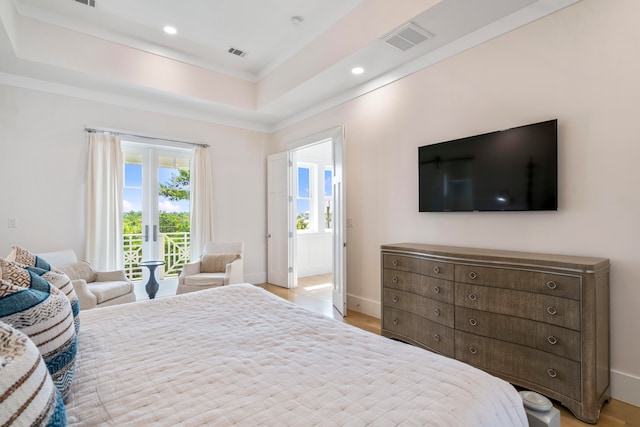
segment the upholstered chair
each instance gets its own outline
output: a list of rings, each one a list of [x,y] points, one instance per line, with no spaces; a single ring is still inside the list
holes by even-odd
[[[120,270],[105,272],[95,271],[88,262],[78,260],[76,254],[72,249],[42,253],[37,255],[56,268],[68,275],[71,280],[80,303],[80,309],[83,310],[137,301],[136,300],[133,283],[128,280],[124,271]]]
[[[215,287],[244,282],[243,275],[243,262],[244,242],[207,242],[204,247],[201,259],[195,262],[185,264],[179,276],[178,283],[177,294],[180,294]]]

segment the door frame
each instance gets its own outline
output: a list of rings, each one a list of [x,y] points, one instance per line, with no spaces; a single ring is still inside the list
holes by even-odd
[[[341,154],[336,156],[336,152],[332,152],[333,162],[333,174],[338,170],[342,172],[341,181],[341,203],[334,203],[334,209],[333,214],[335,219],[332,232],[333,238],[333,264],[332,269],[334,285],[333,298],[334,306],[341,315],[346,315],[346,220],[346,202],[344,181],[345,177],[344,172],[345,164],[344,147],[345,141],[343,124],[325,130],[286,144],[286,152],[278,154],[287,156],[287,179],[288,191],[287,220],[288,224],[287,237],[289,277],[287,287],[291,288],[297,286],[295,243],[294,234],[296,226],[293,205],[293,192],[295,188],[295,175],[292,170],[296,151],[327,140],[331,141],[334,150],[337,137],[340,141]],[[336,159],[341,159],[341,168],[336,168]],[[266,237],[273,239],[270,229]],[[268,252],[272,246],[269,241]],[[272,252],[267,255],[273,258]],[[342,220],[337,221],[338,217]],[[336,239],[340,239],[339,243]]]

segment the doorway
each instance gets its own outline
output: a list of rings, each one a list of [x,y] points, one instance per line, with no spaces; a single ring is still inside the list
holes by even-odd
[[[288,145],[288,151],[268,156],[268,249],[268,283],[288,288],[297,287],[298,277],[330,274],[331,280],[327,285],[330,289],[335,309],[343,316],[346,312],[346,262],[345,216],[343,170],[343,127],[339,126]]]
[[[304,291],[314,296],[321,296],[330,299],[333,286],[333,194],[332,179],[333,175],[332,154],[332,144],[330,139],[293,150],[292,155],[294,182],[294,204],[296,224],[294,235],[294,286],[300,286],[304,283]]]
[[[123,247],[125,270],[131,281],[146,281],[147,269],[142,269],[138,264],[144,260],[160,260],[166,263],[157,269],[157,279],[176,278],[183,264],[189,261],[190,247],[190,173],[191,149],[176,148],[123,141],[124,167],[123,210]]]

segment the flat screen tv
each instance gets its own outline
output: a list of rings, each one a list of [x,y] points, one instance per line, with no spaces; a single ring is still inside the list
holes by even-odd
[[[419,212],[484,211],[534,211],[557,210],[557,119],[499,131],[419,147]]]

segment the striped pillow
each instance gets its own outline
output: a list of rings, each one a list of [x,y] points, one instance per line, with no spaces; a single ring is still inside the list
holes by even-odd
[[[75,332],[71,307],[69,301],[64,294],[41,277],[34,273],[23,270],[29,276],[30,280],[28,284],[23,283],[24,278],[20,277],[18,283],[14,283],[2,280],[0,287],[0,321],[7,323],[27,335],[37,346],[53,379],[54,383],[60,392],[63,399],[67,397],[76,367],[77,339]]]
[[[29,266],[33,266],[45,269],[50,271],[51,267],[48,262],[27,250],[21,247],[17,246],[13,246],[12,252],[9,256],[8,259],[15,262]]]
[[[33,254],[27,250],[18,246],[14,246],[9,260],[28,267],[33,267],[32,271],[39,275],[44,277],[48,281],[62,291],[69,299],[72,307],[77,334],[79,331],[79,315],[80,307],[79,300],[70,279],[67,274],[60,270],[53,267],[45,260]]]
[[[79,315],[80,311],[80,307],[79,300],[75,292],[73,285],[69,276],[61,271],[56,269],[46,270],[42,268],[31,266],[25,266],[25,269],[42,277],[66,295],[70,302],[74,321],[75,331],[78,335],[80,326],[80,319]]]
[[[35,344],[24,334],[8,325],[0,322],[0,402],[2,409],[0,413],[0,425],[32,426],[36,425],[49,427],[66,426],[66,412],[60,393],[56,388]]]

